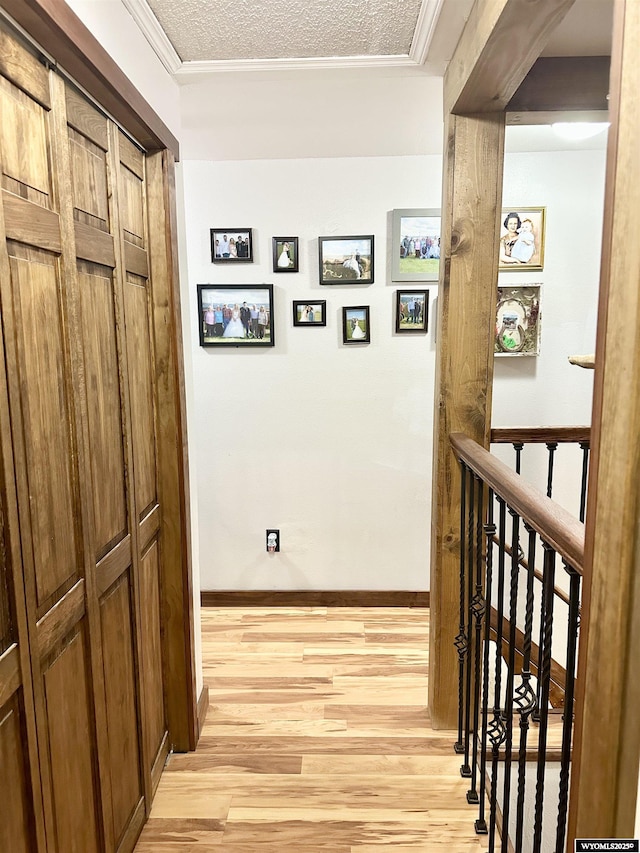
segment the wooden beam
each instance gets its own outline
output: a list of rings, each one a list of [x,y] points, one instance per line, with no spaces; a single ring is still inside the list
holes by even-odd
[[[458,661],[453,643],[458,630],[459,604],[460,471],[449,441],[451,432],[463,432],[487,449],[489,444],[493,366],[493,345],[497,296],[497,282],[504,140],[504,112],[472,116],[448,116],[445,123],[445,146],[442,226],[434,430],[431,574],[430,662],[429,693],[431,717],[434,728],[455,728],[457,717],[457,681]]]
[[[42,48],[69,75],[105,110],[148,151],[168,148],[176,158],[180,158],[178,141],[99,42],[63,0],[0,0],[2,7]]]
[[[466,114],[504,110],[536,60],[551,34],[573,4],[574,0],[476,0],[444,78],[444,113]]]
[[[633,837],[640,754],[640,729],[637,722],[640,702],[640,680],[637,675],[637,656],[640,645],[640,482],[638,475],[640,464],[640,288],[640,243],[635,238],[640,210],[640,157],[637,134],[640,118],[640,4],[635,0],[617,0],[615,7],[610,106],[612,123],[608,146],[600,298],[596,352],[591,463],[585,549],[585,587],[583,595],[583,624],[589,626],[579,651],[577,708],[584,703],[582,716],[577,713],[569,822],[569,842],[576,837]]]
[[[545,57],[537,60],[507,105],[508,112],[566,111],[576,110],[585,111],[608,111],[610,56],[595,56],[593,57]]]

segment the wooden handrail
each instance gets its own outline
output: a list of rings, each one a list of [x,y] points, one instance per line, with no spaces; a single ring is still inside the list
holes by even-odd
[[[470,438],[461,433],[453,433],[450,437],[451,444],[457,456],[470,468],[528,524],[537,531],[543,540],[553,547],[558,554],[579,573],[583,574],[584,550],[584,524],[573,517],[570,513],[530,485],[523,481],[521,477]]]
[[[491,443],[504,444],[519,442],[527,444],[555,442],[560,443],[590,442],[591,428],[588,426],[546,426],[544,427],[524,427],[496,428],[491,430]]]

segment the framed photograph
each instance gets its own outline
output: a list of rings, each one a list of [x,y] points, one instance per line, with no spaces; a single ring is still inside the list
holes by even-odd
[[[374,280],[374,235],[367,236],[339,237],[319,237],[319,261],[320,285],[353,284],[371,284]]]
[[[499,260],[499,271],[543,270],[545,230],[545,207],[526,207],[522,208],[508,207],[502,209]]]
[[[293,326],[326,326],[326,301],[322,300],[313,302],[305,300],[301,301],[293,300]]]
[[[201,284],[197,286],[198,292],[198,309],[200,345],[204,347],[241,346],[251,347],[274,346],[273,303],[273,284],[255,285],[219,285]]]
[[[393,212],[392,227],[392,260],[391,281],[437,281],[439,277],[439,269],[441,226],[441,213],[439,209],[397,209]]]
[[[428,329],[428,306],[429,290],[397,290],[396,295],[396,333],[426,333]]]
[[[252,239],[252,228],[210,228],[212,263],[238,262],[253,262]]]
[[[343,344],[370,343],[370,333],[369,306],[357,306],[355,307],[343,307],[342,311],[343,319]]]
[[[540,352],[540,330],[541,320],[540,297],[541,284],[532,284],[523,286],[499,287],[496,321],[494,352],[496,356],[537,356]]]
[[[285,272],[298,272],[298,237],[272,237],[273,271],[278,273]]]

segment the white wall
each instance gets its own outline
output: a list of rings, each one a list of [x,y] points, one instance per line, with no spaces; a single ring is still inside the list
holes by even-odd
[[[438,206],[441,189],[441,158],[434,156],[184,163],[190,316],[196,384],[194,410],[199,491],[200,559],[203,589],[426,589],[428,584],[429,522],[434,360],[433,316],[428,335],[395,335],[393,312],[397,284],[391,283],[387,268],[388,211],[401,206]],[[275,348],[208,350],[197,346],[196,283],[273,283],[275,287]],[[318,284],[318,235],[375,234],[375,281],[372,285],[323,287]],[[255,264],[250,265],[213,265],[210,258],[209,227],[254,227]],[[371,307],[371,344],[343,346],[340,307],[365,304]],[[273,274],[270,238],[278,235],[300,237],[300,274]],[[327,328],[293,328],[291,316],[293,299],[327,299]],[[265,531],[269,526],[281,529],[282,549],[278,555],[265,552]],[[432,301],[438,285],[429,287]]]
[[[499,274],[499,283],[511,285],[541,283],[541,343],[539,357],[499,357],[495,359],[492,426],[590,425],[594,371],[569,364],[569,355],[594,353],[595,345],[604,195],[605,154],[602,140],[600,149],[508,154],[505,159],[504,207],[546,206],[546,231],[544,269],[540,272],[507,272]],[[577,446],[560,446],[555,456],[554,499],[578,516],[582,454]],[[524,449],[522,475],[544,492],[546,488],[546,447]],[[514,451],[510,448],[493,448],[505,460],[513,464]]]
[[[496,357],[493,406],[493,426],[561,424],[589,424],[591,420],[591,399],[593,372],[569,364],[568,355],[594,353],[595,341],[604,191],[605,150],[507,154],[505,162],[503,199],[505,207],[546,206],[546,231],[544,269],[540,272],[504,272],[499,274],[499,284],[511,285],[541,283],[541,345],[539,357]]]
[[[370,68],[240,73],[209,75],[201,79],[181,78],[183,136],[183,155],[186,159],[225,160],[384,156],[440,154],[442,147],[442,78],[427,76],[421,68]]]
[[[393,298],[397,285],[390,282],[387,267],[388,211],[399,206],[439,206],[441,157],[426,156],[227,162],[187,162],[184,166],[188,268],[188,293],[195,378],[195,463],[198,467],[201,571],[203,589],[428,589],[430,478],[435,357],[433,302],[438,286],[431,283],[431,324],[427,338],[394,335]],[[569,365],[567,355],[594,351],[604,171],[604,150],[506,155],[504,203],[547,207],[547,237],[543,272],[501,274],[501,281],[543,284],[541,355],[537,358],[495,359],[494,418],[495,426],[590,423],[592,373]],[[197,345],[196,283],[231,283],[273,282],[276,287],[276,348],[259,352],[206,350]],[[376,234],[376,282],[370,286],[330,288],[318,285],[316,236],[353,233]],[[230,268],[210,263],[209,228],[227,225],[254,227],[256,263]],[[346,305],[370,304],[372,312],[372,344],[359,348],[342,346],[339,308]],[[298,234],[301,241],[301,273],[291,275],[271,272],[271,236]],[[327,329],[292,328],[291,299],[328,299]],[[265,528],[280,527],[283,551],[276,556],[264,553]]]

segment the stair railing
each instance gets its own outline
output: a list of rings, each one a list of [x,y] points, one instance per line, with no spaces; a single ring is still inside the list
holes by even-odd
[[[554,426],[552,427],[529,427],[495,428],[491,430],[491,445],[511,444],[515,453],[515,471],[520,474],[522,465],[523,451],[527,445],[546,445],[547,453],[546,478],[546,496],[551,499],[553,492],[556,453],[559,445],[578,445],[582,454],[582,469],[580,481],[580,498],[579,519],[584,522],[586,507],[591,428],[587,426]]]
[[[455,643],[459,660],[459,692],[458,738],[454,748],[463,758],[461,775],[470,779],[467,801],[479,807],[475,827],[477,834],[488,834],[488,851],[544,853],[564,853],[574,711],[575,679],[580,612],[580,592],[584,547],[584,525],[467,436],[457,433],[450,440],[462,470],[460,553],[460,623]],[[549,705],[553,687],[552,672],[564,669],[562,725]],[[552,778],[550,753],[555,735],[560,742],[552,757],[559,758],[559,778]],[[536,762],[535,783],[527,770],[533,753]],[[566,580],[566,590],[559,588],[559,561]],[[563,668],[553,658],[564,657]],[[553,813],[553,833],[549,826]],[[539,643],[533,643],[534,630]]]

